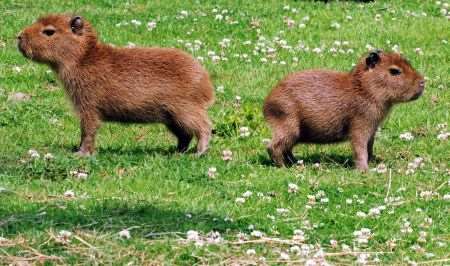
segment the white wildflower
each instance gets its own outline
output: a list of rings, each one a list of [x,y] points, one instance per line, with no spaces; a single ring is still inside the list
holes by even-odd
[[[251,233],[251,236],[258,238],[264,237],[262,236],[264,235],[263,232],[257,230],[253,230]]]
[[[217,171],[216,167],[212,167],[208,168],[207,174],[209,178],[215,178],[217,173]]]
[[[157,22],[155,21],[149,21],[147,24],[147,29],[150,31],[154,30],[156,28],[157,24]]]
[[[126,239],[130,239],[131,238],[130,231],[128,229],[124,229],[122,230],[118,233],[119,237]]]
[[[75,196],[75,192],[71,190],[67,190],[67,191],[63,193],[64,197],[69,198],[74,198]]]
[[[246,252],[247,255],[250,256],[254,256],[256,253],[255,249],[248,249]]]
[[[415,137],[411,134],[413,133],[407,132],[400,134],[399,138],[402,140],[409,141],[413,140],[414,138]]]
[[[250,136],[250,131],[248,127],[241,127],[239,130],[241,138],[242,137],[246,137]]]
[[[241,204],[245,203],[246,199],[245,201],[245,198],[239,197],[235,199],[235,202],[239,204]]]
[[[288,186],[288,193],[297,193],[298,191],[298,187],[297,185],[293,183],[289,183]]]
[[[252,196],[253,192],[249,191],[245,191],[247,192],[244,192],[242,196],[245,198],[248,198]]]
[[[370,229],[366,228],[362,228],[359,230],[354,232],[353,234],[355,237],[355,241],[358,243],[356,244],[364,245],[368,243],[369,239],[373,236]]]
[[[224,150],[223,152],[222,150],[222,160],[227,161],[231,161],[232,159],[232,155],[233,155],[232,151],[228,150]]]

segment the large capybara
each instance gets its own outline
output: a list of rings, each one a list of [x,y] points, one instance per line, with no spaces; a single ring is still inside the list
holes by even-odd
[[[368,160],[373,157],[373,147],[375,134],[379,125],[387,115],[392,106],[397,103],[415,100],[423,93],[425,84],[423,76],[416,71],[405,58],[398,54],[375,51],[362,58],[350,73],[327,70],[309,70],[291,74],[277,84],[265,100],[264,109],[264,115],[273,132],[273,136],[268,148],[268,152],[277,166],[284,166],[297,162],[291,150],[298,143],[332,143],[350,139],[352,145],[354,161],[357,168],[363,171],[368,170]]]
[[[72,102],[81,122],[81,142],[78,153],[83,156],[92,154],[95,149],[95,136],[101,121],[109,121],[129,123],[163,123],[178,139],[177,151],[183,152],[187,150],[194,135],[198,140],[197,153],[202,154],[207,150],[211,132],[211,127],[207,112],[208,107],[214,103],[213,87],[208,74],[198,61],[186,53],[176,49],[164,48],[117,48],[100,42],[93,28],[88,21],[79,16],[57,14],[43,17],[22,31],[18,37],[18,46],[23,55],[31,60],[49,65],[62,82],[68,95]]]

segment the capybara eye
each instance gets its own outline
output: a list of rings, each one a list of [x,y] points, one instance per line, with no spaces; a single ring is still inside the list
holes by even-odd
[[[55,30],[51,29],[45,29],[44,31],[43,29],[43,34],[47,35],[48,36],[52,36],[55,32]]]
[[[397,68],[390,68],[389,71],[391,75],[396,76],[401,74],[401,70]]]

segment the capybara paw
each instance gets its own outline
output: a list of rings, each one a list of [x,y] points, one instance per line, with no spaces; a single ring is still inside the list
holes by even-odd
[[[73,154],[78,157],[88,157],[92,155],[92,152],[81,150],[78,151]]]
[[[357,169],[362,172],[366,172],[368,171],[368,167],[367,163],[357,163],[356,166]]]

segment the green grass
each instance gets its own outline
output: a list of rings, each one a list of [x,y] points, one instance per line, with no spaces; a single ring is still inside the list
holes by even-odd
[[[364,4],[352,1],[326,3],[313,1],[153,1],[112,1],[3,0],[0,4],[0,131],[0,236],[7,239],[0,240],[0,264],[18,263],[22,260],[38,264],[159,264],[247,264],[256,263],[281,264],[280,252],[289,253],[291,262],[303,263],[321,248],[328,254],[327,261],[334,264],[356,264],[356,253],[343,252],[342,243],[356,251],[370,252],[369,263],[405,264],[411,261],[449,264],[450,244],[449,201],[443,198],[450,193],[449,179],[450,143],[438,139],[438,124],[449,123],[450,95],[449,88],[450,24],[434,1],[380,1]],[[71,154],[79,139],[79,125],[61,86],[47,67],[27,61],[16,49],[15,35],[39,16],[49,12],[77,12],[90,20],[104,41],[121,47],[131,42],[141,46],[177,47],[204,58],[204,65],[210,72],[216,87],[223,86],[225,91],[216,93],[216,102],[210,111],[216,132],[207,155],[197,159],[193,152],[183,155],[174,153],[175,140],[163,126],[104,124],[98,135],[97,156],[82,160]],[[352,168],[349,143],[334,145],[297,145],[295,152],[298,158],[304,160],[304,167],[279,169],[270,164],[262,139],[270,138],[270,132],[263,119],[261,109],[264,98],[279,79],[290,72],[311,68],[350,70],[360,55],[366,52],[368,44],[389,51],[395,44],[428,79],[425,95],[417,101],[396,106],[374,142],[378,163],[371,163],[371,169],[383,162],[389,169],[388,173],[359,173]],[[274,239],[292,240],[294,229],[303,229],[312,254],[299,256],[289,251],[293,244]],[[194,230],[205,236],[212,231],[219,231],[224,241],[200,246],[185,240],[187,230]],[[260,42],[276,49],[275,57],[264,64],[259,61],[264,55],[252,53],[260,35]],[[264,232],[265,239],[237,244],[237,234],[242,231],[252,241],[251,228]],[[354,232],[368,227],[373,235],[366,246],[356,245]],[[348,41],[353,53],[334,54],[329,51],[335,41]],[[424,166],[406,176],[407,165],[417,157],[424,157]],[[355,215],[382,205],[387,207],[379,216],[362,218]],[[7,100],[14,91],[30,94],[32,100],[16,103]],[[316,195],[322,190],[329,202],[308,204],[308,195]],[[223,52],[228,61],[213,63],[207,51]],[[70,243],[59,243],[59,230],[71,231]],[[78,170],[88,172],[87,180],[78,180],[69,172]],[[234,201],[246,191],[254,192],[242,205]],[[129,22],[133,19],[141,20],[142,26],[127,25],[116,28],[116,23]],[[222,150],[233,151],[233,161],[222,161]],[[121,239],[117,232],[130,227],[131,239]],[[250,127],[251,137],[239,137],[239,127]],[[192,51],[185,44],[197,40],[202,42],[200,49]],[[398,136],[411,131],[415,137],[413,141],[403,141]],[[42,157],[33,161],[28,154],[29,149],[36,149]],[[411,223],[412,233],[400,232],[406,220]],[[206,175],[210,167],[217,167],[217,176],[212,179]],[[298,193],[288,193],[288,183],[298,184]],[[147,30],[146,23],[152,20],[158,21],[154,31]],[[293,47],[292,51],[281,48],[277,37]],[[226,38],[231,39],[230,47],[221,48],[219,42]],[[296,21],[292,29],[287,28],[284,16]],[[189,12],[185,19],[175,19],[182,9]],[[420,195],[423,191],[435,192],[429,200]],[[74,199],[63,196],[68,189],[75,192]],[[56,157],[48,162],[42,158],[48,152]],[[229,12],[219,21],[215,17],[225,9]],[[311,50],[296,50],[300,41]],[[320,46],[325,51],[318,55],[311,51]],[[236,95],[243,97],[239,108],[235,104]],[[426,242],[419,240],[420,231],[426,232]],[[394,203],[384,202],[387,196],[396,198]],[[287,214],[277,213],[278,208],[289,209]],[[339,29],[331,28],[333,21],[341,24]],[[256,255],[247,255],[247,249],[255,249]],[[416,48],[422,48],[423,55],[415,53]],[[259,21],[259,27],[251,27],[252,22]],[[247,54],[251,61],[247,63],[242,54]],[[337,240],[337,247],[330,244],[330,240]],[[431,225],[425,223],[426,218],[432,218]],[[310,21],[300,22],[307,15]],[[306,28],[297,27],[305,22]]]

